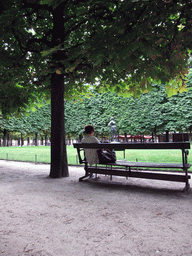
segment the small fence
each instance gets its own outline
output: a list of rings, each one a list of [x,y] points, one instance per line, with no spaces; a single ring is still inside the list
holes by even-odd
[[[28,162],[37,163],[41,163],[50,164],[51,162],[50,147],[44,147],[38,146],[40,147],[0,147],[0,160],[15,161]],[[76,149],[73,148],[73,146],[67,146],[67,156],[68,164],[71,165],[80,165],[79,162],[77,153]],[[123,153],[118,153],[120,152],[116,153],[121,155],[118,156],[125,160],[125,152]]]
[[[26,154],[16,154],[16,155],[12,153],[0,153],[0,160],[13,161],[30,162],[37,164],[40,163],[50,164],[51,160],[50,154],[30,154],[32,153]],[[71,165],[80,165],[78,160],[78,156],[77,155],[71,156],[72,155],[68,156],[68,164]]]

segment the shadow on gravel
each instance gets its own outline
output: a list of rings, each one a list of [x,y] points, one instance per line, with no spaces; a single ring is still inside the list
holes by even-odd
[[[174,186],[172,186],[173,182],[167,182],[166,186],[165,182],[161,188],[161,181],[158,182],[156,181],[157,184],[153,184],[152,186],[148,180],[148,183],[139,181],[138,184],[136,182],[132,183],[115,181],[108,181],[100,179],[89,179],[79,183],[83,186],[88,186],[93,188],[101,189],[102,194],[102,190],[106,190],[121,191],[135,193],[149,194],[158,196],[162,196],[164,195],[172,197],[173,196],[184,198],[192,199],[192,191],[191,187],[189,191],[184,191],[185,184],[179,184],[178,188],[177,189],[177,184],[174,184]]]

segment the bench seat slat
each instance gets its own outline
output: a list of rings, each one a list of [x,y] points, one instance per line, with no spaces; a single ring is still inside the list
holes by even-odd
[[[124,160],[117,160],[116,162],[111,165],[120,166],[133,167],[156,168],[175,168],[184,169],[183,164],[166,163],[156,163],[140,162],[131,162]],[[190,168],[190,164],[188,164],[184,167],[189,168]]]
[[[153,179],[161,180],[165,180],[179,182],[186,182],[186,180],[192,178],[188,175],[187,177],[183,175],[178,174],[174,174],[156,173],[147,172],[131,171],[131,172],[123,170],[113,169],[112,170],[98,167],[89,167],[87,170],[88,172],[93,173],[99,174],[119,176],[136,178]]]

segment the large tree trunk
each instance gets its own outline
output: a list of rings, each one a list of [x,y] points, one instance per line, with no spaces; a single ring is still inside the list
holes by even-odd
[[[54,73],[53,75],[52,73],[51,84],[51,164],[50,177],[54,178],[69,177],[68,170],[67,155],[65,141],[64,115],[64,82],[63,75],[60,75],[56,73]]]
[[[68,171],[67,154],[65,140],[64,112],[64,78],[63,74],[59,74],[58,70],[51,75],[51,164],[50,177],[54,178],[67,177],[69,176]],[[52,13],[53,15],[53,26],[52,43],[52,47],[58,46],[59,43],[64,42],[65,38],[64,29],[64,9],[66,2],[63,2],[55,8]],[[53,64],[57,63],[57,65],[63,67],[62,61],[65,57],[63,51],[57,51],[53,56]]]

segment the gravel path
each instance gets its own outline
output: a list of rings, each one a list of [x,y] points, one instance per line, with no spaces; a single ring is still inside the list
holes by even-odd
[[[192,192],[183,193],[184,183],[161,181],[153,181],[137,179],[114,178],[111,182],[109,177],[101,176],[98,181],[90,180],[78,183],[78,178],[84,174],[83,167],[69,167],[70,177],[59,179],[49,179],[50,165],[37,165],[29,163],[9,162],[0,160],[0,255],[5,256],[109,256],[117,255],[122,256],[132,255],[136,256],[155,255],[184,256],[192,255]]]

